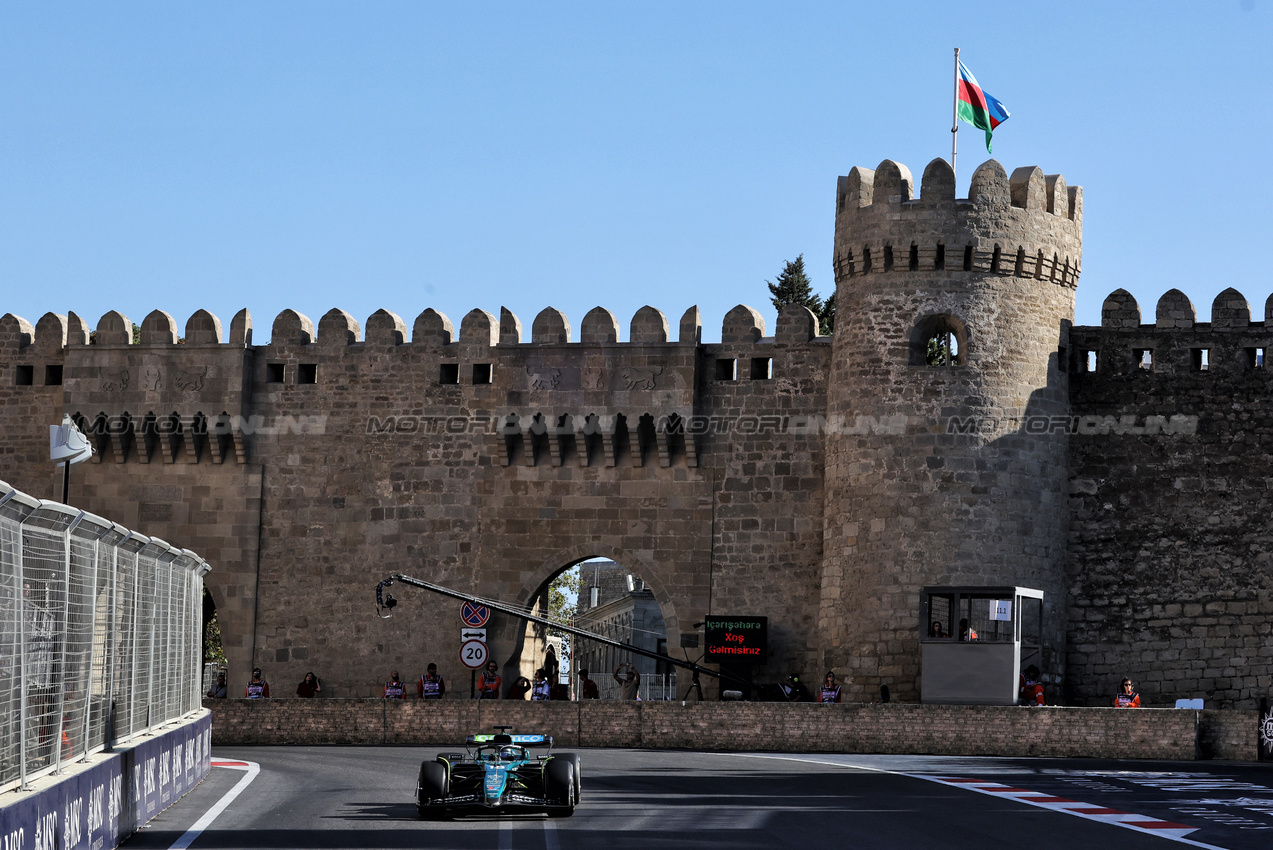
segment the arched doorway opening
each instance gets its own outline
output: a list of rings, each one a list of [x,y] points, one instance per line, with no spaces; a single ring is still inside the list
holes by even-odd
[[[205,585],[202,600],[202,694],[209,694],[219,675],[228,673],[228,665],[224,652],[220,621],[217,615],[217,608],[215,600],[209,589]]]
[[[661,607],[652,589],[639,573],[610,558],[592,558],[577,562],[557,573],[536,594],[532,609],[540,615],[607,638],[663,654],[668,652],[667,628]],[[676,669],[666,662],[528,622],[522,642],[519,669],[528,682],[534,682],[538,670],[543,667],[555,699],[580,699],[585,685],[580,673],[586,670],[601,699],[620,699],[621,683],[614,678],[616,668],[623,664],[620,674],[627,678],[629,663],[637,676],[637,692],[641,700],[670,700],[676,698]],[[516,699],[520,688],[508,694]]]

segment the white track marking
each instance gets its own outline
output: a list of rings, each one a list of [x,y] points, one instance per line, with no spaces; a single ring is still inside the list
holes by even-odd
[[[500,819],[499,824],[499,843],[498,841],[499,850],[512,850],[513,842],[513,823],[507,819]]]
[[[1219,847],[1188,839],[1184,836],[1198,828],[1175,824],[1158,819],[1070,800],[1060,802],[1060,798],[1040,792],[1034,792],[972,777],[949,777],[901,772],[843,761],[752,753],[721,754],[742,757],[794,761],[883,773],[942,784],[992,796],[1001,799],[1007,798],[1029,805],[1157,836],[1170,841],[1208,850],[1224,850]],[[1105,810],[1100,815],[1085,810]]]
[[[549,819],[545,819],[543,823],[545,839],[545,846],[546,850],[559,850],[560,846],[558,839],[556,824]]]
[[[169,850],[185,850],[228,806],[256,777],[261,770],[256,762],[213,759],[212,766],[246,771],[244,777],[201,817],[171,846]]]

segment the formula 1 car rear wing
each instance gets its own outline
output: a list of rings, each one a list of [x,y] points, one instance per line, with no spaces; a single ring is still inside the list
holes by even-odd
[[[498,602],[465,593],[401,574],[394,574],[377,584],[375,591],[376,595],[377,611],[388,610],[390,614],[381,614],[382,618],[390,616],[398,601],[383,590],[397,582],[461,600],[483,605],[510,616],[551,627],[580,638],[622,649],[635,654],[663,661],[676,666],[719,679],[726,679],[746,684],[746,680],[736,674],[711,669],[690,661],[678,659],[672,656],[632,645],[621,641],[561,623],[504,605]]]
[[[468,736],[465,743],[470,745],[487,744],[513,744],[523,746],[545,746],[550,747],[554,744],[551,736],[540,734],[475,734]]]

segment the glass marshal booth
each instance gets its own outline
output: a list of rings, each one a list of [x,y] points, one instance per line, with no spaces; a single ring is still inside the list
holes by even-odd
[[[1015,705],[1018,701],[1019,675],[1032,664],[1042,670],[1041,649],[1043,591],[1020,587],[926,587],[921,591],[919,622],[922,653],[921,702],[937,704]]]

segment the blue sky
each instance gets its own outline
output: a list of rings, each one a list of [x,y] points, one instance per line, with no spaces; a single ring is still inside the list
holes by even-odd
[[[510,307],[528,329],[536,313],[549,304],[565,311],[576,331],[586,311],[600,304],[617,314],[624,340],[632,313],[650,303],[675,322],[691,304],[703,311],[705,340],[718,339],[724,313],[740,301],[762,309],[772,333],[774,318],[764,283],[802,252],[816,289],[829,295],[836,176],[894,158],[919,176],[929,159],[949,156],[953,47],[1013,116],[995,134],[995,156],[1009,169],[1032,164],[1085,188],[1085,242],[1076,321],[1097,325],[1104,296],[1120,286],[1133,292],[1149,322],[1159,297],[1173,286],[1187,293],[1204,321],[1216,294],[1231,285],[1246,295],[1258,320],[1272,288],[1267,268],[1273,169],[1263,167],[1273,121],[1273,3],[1266,1],[1063,3],[613,3],[9,3],[0,7],[0,309],[36,321],[43,313],[75,311],[91,323],[112,308],[139,322],[156,307],[172,313],[181,325],[200,307],[228,320],[243,306],[251,310],[260,343],[279,311],[292,307],[316,321],[331,307],[344,308],[361,322],[382,306],[411,321],[428,306],[459,322],[469,309]],[[959,195],[985,154],[978,130],[960,132]]]

